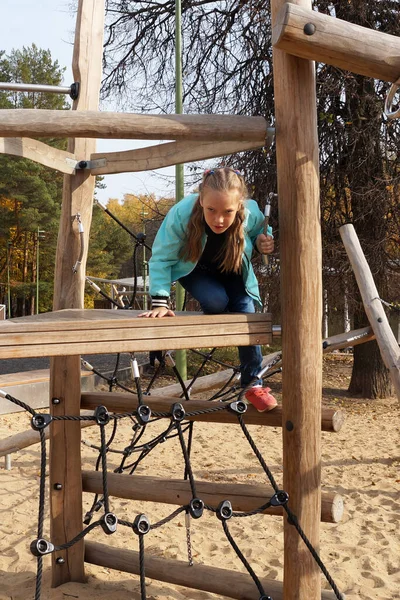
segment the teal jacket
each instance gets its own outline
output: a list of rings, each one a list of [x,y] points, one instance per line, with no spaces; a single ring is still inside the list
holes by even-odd
[[[149,270],[150,282],[149,289],[151,297],[169,297],[172,283],[189,274],[195,268],[196,263],[183,260],[179,258],[180,251],[184,244],[187,227],[194,206],[199,194],[190,194],[172,207],[167,214],[155,238],[152,249],[152,256],[149,262]],[[242,274],[246,291],[254,300],[258,306],[262,308],[258,284],[251,262],[252,253],[257,236],[263,232],[264,222],[264,216],[254,200],[245,200],[245,219],[243,224],[244,228],[245,244],[242,265]],[[205,232],[202,239],[204,249],[207,239]],[[273,230],[268,230],[270,236]]]

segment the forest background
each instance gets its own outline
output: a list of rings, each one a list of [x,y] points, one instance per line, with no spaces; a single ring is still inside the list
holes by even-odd
[[[367,322],[357,287],[337,229],[344,223],[353,222],[381,297],[388,303],[390,320],[397,335],[400,280],[399,120],[389,121],[383,116],[383,107],[389,84],[336,69],[327,65],[317,64],[317,90],[321,183],[321,219],[323,239],[323,278],[325,313],[329,334],[364,326]],[[264,0],[210,2],[201,0],[182,3],[183,71],[183,101],[185,113],[212,113],[262,115],[273,125],[274,111],[270,5]],[[62,176],[28,160],[0,155],[0,303],[7,305],[8,315],[13,317],[51,310],[55,256],[62,189]],[[175,0],[160,3],[107,0],[102,98],[113,98],[121,111],[159,113],[174,113]],[[143,245],[135,250],[135,240],[94,203],[87,273],[91,277],[116,278],[133,276],[133,256],[137,261],[137,273],[142,276],[150,253],[143,257]],[[0,54],[0,80],[58,85],[63,83],[63,69],[48,51],[33,46]],[[363,26],[400,36],[399,2],[387,0],[367,2],[351,0],[344,2],[314,1],[314,9]],[[109,200],[107,208],[133,232],[146,232],[146,242],[150,247],[161,220],[175,199],[136,194],[134,190],[122,198]],[[225,157],[214,163],[233,165],[244,173],[252,196],[263,208],[270,192],[276,192],[276,158],[273,146],[269,152],[256,151]],[[375,341],[355,347],[351,391],[369,397],[383,397],[390,392],[390,382]],[[274,323],[280,323],[279,246],[279,226],[278,203],[274,198],[270,216],[277,248],[266,270],[255,258],[265,309],[273,313]],[[64,96],[35,93],[1,92],[0,108],[40,108],[69,110],[70,106]],[[195,189],[205,164],[186,165],[186,185]],[[60,148],[66,148],[66,140],[44,140]],[[86,306],[93,306],[94,292],[88,288]]]

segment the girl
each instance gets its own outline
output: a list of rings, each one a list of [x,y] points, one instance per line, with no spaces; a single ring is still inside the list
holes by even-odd
[[[205,314],[232,313],[255,313],[255,305],[262,307],[257,281],[251,263],[251,257],[254,246],[260,254],[270,254],[275,247],[270,228],[267,236],[263,234],[264,217],[255,201],[247,199],[247,192],[244,180],[239,172],[229,168],[219,168],[205,171],[199,189],[199,194],[191,194],[180,201],[169,211],[155,238],[149,263],[150,291],[152,298],[152,310],[142,313],[139,317],[174,317],[174,312],[169,308],[168,301],[172,282],[177,281],[198,301]],[[241,382],[243,388],[250,386],[244,397],[260,411],[271,410],[278,404],[269,392],[269,388],[262,388],[262,381],[257,377],[261,369],[262,355],[260,346],[240,346],[239,350]]]

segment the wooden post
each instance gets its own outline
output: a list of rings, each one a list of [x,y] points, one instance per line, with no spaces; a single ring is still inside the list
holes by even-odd
[[[298,518],[300,525],[313,546],[319,550],[320,483],[320,436],[322,369],[321,325],[322,321],[322,278],[318,150],[315,73],[314,63],[287,54],[281,50],[274,50],[273,55],[280,234],[282,308],[283,400],[283,448],[284,488],[290,495],[289,505]],[[294,527],[286,521],[284,527],[284,600],[316,600],[321,598],[320,575],[319,568]],[[280,0],[271,0],[273,25],[284,2]],[[297,0],[296,5],[311,8],[310,0]]]
[[[56,260],[53,310],[68,308],[83,308],[85,272],[95,178],[88,171],[82,170],[75,175],[65,175],[61,216]],[[63,545],[82,530],[82,499],[80,437],[80,422],[59,421],[52,423],[50,437],[50,486],[51,540],[56,545]],[[80,84],[79,98],[74,102],[73,110],[98,110],[101,75],[103,31],[104,25],[104,0],[79,0],[73,60],[74,80]],[[80,415],[80,383],[81,369],[79,356],[61,356],[52,359],[50,367],[50,403],[52,415]],[[82,541],[61,553],[53,554],[52,587],[70,581],[84,581],[84,546]],[[95,149],[95,140],[70,139],[68,150],[80,160],[88,160]],[[79,225],[80,220],[84,230],[84,250],[81,263],[76,265],[76,273],[73,269],[81,254]],[[64,562],[57,561],[60,557]],[[54,398],[58,401],[55,405]]]

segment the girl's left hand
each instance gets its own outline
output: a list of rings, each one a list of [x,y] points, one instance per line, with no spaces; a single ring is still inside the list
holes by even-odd
[[[257,237],[256,242],[256,246],[259,253],[264,254],[269,254],[273,252],[274,248],[274,240],[271,236],[267,236],[263,234],[259,234]]]

